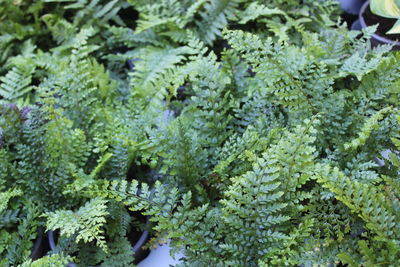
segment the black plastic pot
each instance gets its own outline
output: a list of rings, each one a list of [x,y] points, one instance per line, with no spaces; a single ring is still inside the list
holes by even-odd
[[[356,17],[359,13],[361,9],[361,8],[366,0],[338,0],[342,9],[347,13],[349,14],[356,15]]]
[[[359,19],[355,21],[354,21],[352,25],[351,26],[351,30],[356,30],[361,31],[362,29],[362,27]]]
[[[143,245],[145,244],[149,237],[149,233],[146,229],[140,236],[139,238],[132,248],[132,250],[134,253],[135,261],[139,262],[140,261],[144,259],[147,255],[148,253],[143,249]],[[48,238],[48,242],[51,250],[56,250],[56,244],[55,240],[54,231],[49,231],[47,232]],[[75,267],[77,266],[73,263],[69,263],[66,267]],[[100,265],[96,267],[101,267],[101,265]]]
[[[384,44],[388,44],[393,45],[392,51],[393,50],[400,50],[400,43],[399,41],[395,41],[379,35],[377,34],[373,34],[371,38],[371,42],[372,46],[376,46]],[[366,28],[367,27],[372,25],[368,24],[364,16],[367,11],[369,12],[369,2],[371,1],[367,0],[369,1],[365,2],[360,11],[359,16],[359,20],[362,28]],[[387,20],[389,20],[385,18],[382,18],[382,21]],[[379,31],[379,26],[378,29]]]
[[[54,231],[51,231],[51,230],[47,232],[48,240],[49,245],[51,250],[53,251],[56,250],[56,244],[54,235]],[[66,267],[75,267],[77,266],[73,263],[69,263]]]
[[[31,258],[32,260],[36,260],[44,256],[48,250],[46,245],[45,247],[45,240],[43,234],[43,230],[40,230],[37,238],[32,249]]]
[[[366,0],[337,0],[340,4],[341,9],[344,11],[341,16],[343,20],[347,23],[349,29],[353,29],[352,26],[354,23],[358,18],[359,13],[363,4]]]

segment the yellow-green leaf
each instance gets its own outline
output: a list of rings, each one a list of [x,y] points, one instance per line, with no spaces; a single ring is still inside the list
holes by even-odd
[[[393,27],[386,33],[388,34],[400,34],[400,20],[397,20],[397,21]]]
[[[370,6],[372,13],[379,16],[389,18],[400,18],[400,9],[395,0],[371,0],[370,2]]]

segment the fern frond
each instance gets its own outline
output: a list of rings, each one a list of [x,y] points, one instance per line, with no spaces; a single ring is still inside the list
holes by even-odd
[[[105,251],[108,251],[104,235],[103,225],[106,223],[106,216],[108,215],[107,208],[107,201],[101,198],[94,198],[88,202],[83,206],[74,212],[70,210],[58,210],[54,212],[49,212],[44,215],[47,219],[47,230],[55,230],[60,229],[61,236],[69,237],[74,236],[76,244],[81,240],[86,243],[96,241],[96,245]]]
[[[6,192],[0,192],[0,204],[1,202],[0,208],[0,212],[3,212],[7,207],[7,205],[10,199],[14,197],[22,195],[22,191],[18,189],[13,189],[15,190],[10,190]]]
[[[350,142],[344,144],[345,151],[346,150],[352,149],[352,150],[356,149],[360,146],[364,145],[367,140],[371,134],[373,130],[378,128],[379,126],[379,121],[382,120],[387,113],[391,113],[393,111],[392,107],[387,107],[377,112],[365,121],[365,122],[362,128],[359,132],[358,134],[359,136],[355,139],[354,139]]]
[[[202,19],[201,21],[195,21],[198,27],[198,34],[201,40],[210,45],[217,37],[221,35],[221,31],[228,23],[228,19],[236,19],[236,13],[240,0],[211,0],[204,5],[204,11],[200,12],[200,15]]]
[[[63,254],[55,254],[47,256],[34,261],[30,260],[29,260],[17,266],[20,267],[42,267],[46,266],[59,267],[65,267],[72,259],[71,257],[62,255]]]
[[[393,211],[399,209],[400,202],[397,200],[391,200],[386,197],[384,192],[381,191],[373,185],[361,183],[357,181],[351,181],[341,172],[336,168],[332,168],[328,166],[319,166],[320,172],[318,175],[318,179],[323,185],[334,193],[336,198],[341,201],[347,206],[356,214],[365,221],[367,227],[383,241],[390,243],[397,244],[399,253],[400,249],[399,242],[400,238],[399,234],[400,232],[398,224],[396,223],[399,219],[399,216]]]
[[[278,8],[270,8],[264,5],[257,2],[252,2],[240,16],[241,18],[239,22],[239,23],[244,24],[245,24],[262,16],[281,15],[285,15],[287,14]]]
[[[30,68],[26,69],[19,68],[14,66],[6,75],[7,76],[0,77],[1,84],[0,85],[0,95],[6,100],[11,102],[16,101],[20,99],[32,90],[31,82],[32,80],[32,76],[34,69]]]
[[[368,60],[367,55],[361,55],[358,53],[354,53],[348,58],[344,61],[342,66],[340,69],[341,72],[348,75],[352,75],[356,76],[359,81],[361,81],[363,76],[375,70],[382,62],[382,54],[380,54],[376,56],[369,59]]]

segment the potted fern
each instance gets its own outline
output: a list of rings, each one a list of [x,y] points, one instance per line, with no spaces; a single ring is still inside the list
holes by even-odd
[[[0,105],[0,165],[2,170],[0,178],[0,199],[3,204],[0,208],[0,215],[1,219],[0,228],[0,239],[2,245],[0,251],[1,259],[0,264],[7,266],[11,264],[16,265],[30,258],[34,260],[40,258],[47,252],[44,234],[43,224],[40,219],[40,205],[31,198],[26,196],[28,191],[26,185],[22,180],[18,181],[21,177],[18,168],[15,166],[21,163],[17,156],[19,148],[15,146],[22,145],[21,130],[25,128],[29,115],[32,109],[28,108],[19,109],[15,104]]]
[[[398,175],[396,169],[380,168],[373,163],[374,157],[385,147],[394,147],[390,140],[397,135],[394,127],[398,93],[394,88],[400,79],[397,68],[391,67],[399,63],[397,55],[387,54],[388,49],[369,50],[368,32],[355,42],[353,33],[341,28],[326,30],[320,35],[304,33],[304,45],[274,43],[272,38],[238,30],[223,32],[230,46],[219,58],[195,38],[188,45],[192,52],[189,60],[172,68],[174,74],[162,79],[177,87],[183,80],[191,95],[175,119],[165,126],[152,129],[150,148],[155,146],[157,178],[153,193],[146,184],[140,185],[139,181],[102,181],[91,190],[96,196],[121,202],[132,210],[141,211],[150,216],[154,232],[154,241],[170,239],[173,253],[184,249],[183,265],[209,266],[294,266],[316,264],[324,265],[346,263],[352,266],[398,264],[400,250],[397,243],[399,236],[397,226],[384,220],[399,221],[394,212],[397,208],[398,184],[390,185]],[[374,197],[367,194],[376,184],[380,201],[373,209],[377,219],[368,212]],[[381,248],[374,257],[367,257],[371,249]],[[331,44],[341,39],[340,52]],[[377,216],[382,208],[388,213]],[[390,239],[391,230],[395,235],[395,240]],[[168,82],[174,77],[178,83]]]
[[[32,103],[29,108],[25,108],[21,111],[14,105],[1,114],[1,160],[7,168],[2,169],[2,178],[8,186],[19,185],[24,192],[23,199],[39,206],[33,225],[37,223],[42,226],[48,221],[48,231],[73,226],[79,227],[68,231],[57,231],[57,238],[51,241],[52,253],[67,254],[74,256],[71,260],[84,265],[109,264],[119,257],[124,259],[121,264],[129,265],[140,259],[143,245],[149,236],[143,227],[143,217],[129,212],[126,208],[115,202],[96,202],[80,192],[84,184],[96,180],[98,176],[111,179],[127,179],[129,166],[135,159],[133,152],[132,139],[125,143],[126,137],[134,132],[124,123],[136,124],[130,111],[114,98],[117,84],[111,80],[105,69],[89,55],[92,50],[85,45],[87,40],[93,33],[93,29],[82,29],[71,44],[68,40],[51,52],[34,51],[34,46],[29,55],[13,58],[15,66],[1,80],[0,89],[3,103],[14,101],[20,104]],[[107,234],[107,244],[99,237],[101,233],[80,239],[78,234],[103,221]],[[75,213],[76,217],[86,221],[65,222],[65,214]],[[33,91],[32,79],[39,81]],[[93,217],[93,221],[83,216],[85,212]],[[10,251],[13,246],[6,246]],[[50,231],[49,237],[54,236]],[[22,179],[28,175],[29,179]]]
[[[400,32],[399,28],[400,10],[400,5],[398,1],[392,0],[370,0],[364,4],[359,14],[359,18],[361,25],[363,28],[377,24],[378,24],[376,33],[372,35],[371,40],[373,45],[386,44],[392,45],[394,50],[400,49]]]
[[[139,221],[133,222],[137,215],[129,213],[127,209],[118,203],[94,199],[83,205],[89,198],[79,193],[85,184],[95,181],[98,174],[113,155],[106,153],[90,173],[86,176],[84,168],[90,155],[90,145],[85,142],[85,135],[82,130],[72,128],[72,122],[61,115],[53,105],[55,97],[49,97],[44,102],[48,101],[52,104],[44,104],[40,109],[33,107],[28,112],[18,109],[16,105],[6,105],[2,106],[0,125],[1,133],[0,162],[2,169],[0,183],[1,189],[8,191],[0,194],[5,204],[1,207],[0,214],[3,218],[0,231],[3,245],[1,252],[3,264],[17,264],[27,260],[36,237],[43,243],[43,239],[38,228],[47,222],[47,229],[69,229],[60,232],[56,249],[52,237],[50,247],[56,253],[73,255],[77,261],[86,266],[101,263],[107,265],[122,254],[125,263],[129,265],[143,257],[142,245],[147,241],[148,233],[138,225]],[[44,254],[36,247],[31,256],[35,259]],[[107,233],[107,246],[102,235],[103,225]],[[71,209],[80,208],[74,213]],[[29,175],[29,179],[22,178]],[[88,235],[86,231],[94,233]],[[50,231],[49,238],[53,235]],[[16,186],[20,189],[12,189]]]

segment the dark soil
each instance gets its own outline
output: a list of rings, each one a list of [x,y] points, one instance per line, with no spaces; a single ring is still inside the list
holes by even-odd
[[[400,34],[386,34],[386,32],[390,30],[396,22],[398,20],[394,19],[391,19],[382,17],[375,15],[371,12],[369,5],[364,12],[363,17],[367,26],[371,26],[379,23],[378,28],[376,34],[387,39],[400,41]]]
[[[351,29],[352,24],[358,19],[358,15],[354,15],[347,13],[343,12],[343,14],[341,16],[342,19],[346,22],[349,29]]]

